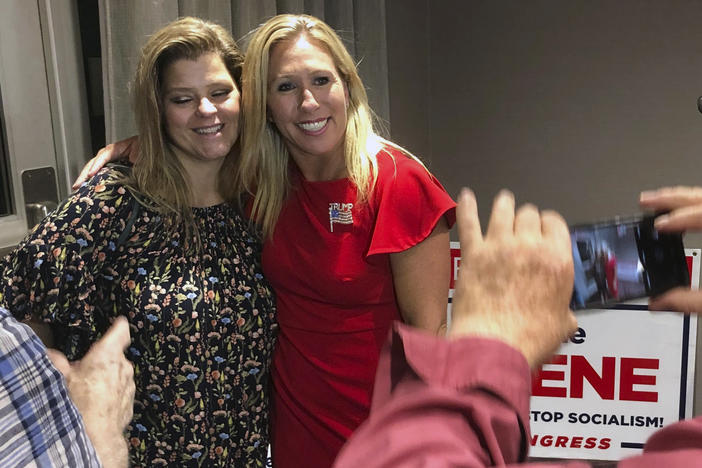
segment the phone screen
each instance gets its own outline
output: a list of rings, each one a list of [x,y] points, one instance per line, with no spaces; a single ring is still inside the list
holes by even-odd
[[[631,299],[660,294],[676,286],[689,286],[689,278],[681,235],[677,234],[660,233],[653,228],[654,215],[644,217],[620,218],[610,221],[584,225],[577,225],[570,228],[574,265],[574,290],[571,305],[572,309],[596,308],[611,305]]]

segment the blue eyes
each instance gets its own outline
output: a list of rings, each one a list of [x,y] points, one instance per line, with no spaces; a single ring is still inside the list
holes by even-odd
[[[319,86],[322,86],[328,84],[330,80],[329,79],[328,77],[319,77],[314,80],[314,83]]]
[[[284,82],[279,84],[276,88],[278,92],[284,92],[291,91],[297,87],[294,83],[290,82]],[[321,77],[313,78],[312,83],[315,86],[324,86],[330,83],[331,79],[325,75]]]

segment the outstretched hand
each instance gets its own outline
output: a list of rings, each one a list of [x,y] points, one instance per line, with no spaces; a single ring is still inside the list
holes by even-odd
[[[123,432],[132,417],[135,388],[132,365],[123,355],[130,342],[129,326],[125,317],[118,317],[115,322],[100,340],[94,344],[82,360],[70,363],[63,354],[55,350],[48,350],[48,355],[57,369],[64,375],[69,394],[82,416],[88,434],[104,466],[109,467],[122,467],[127,465],[127,447]]]
[[[655,228],[662,232],[702,231],[702,187],[676,186],[678,187],[666,187],[650,191],[645,191],[640,194],[640,204],[642,208],[653,211],[662,211],[667,213],[657,217],[655,221]],[[702,313],[702,291],[695,291],[681,287],[669,291],[659,296],[654,297],[649,300],[649,310],[670,310],[688,313]]]
[[[514,194],[503,189],[496,198],[486,235],[482,235],[474,194],[465,188],[458,199],[457,220],[462,258],[452,309],[452,326],[448,336],[452,338],[464,336],[482,336],[501,340],[522,352],[532,368],[536,368],[548,359],[561,343],[577,329],[577,322],[573,313],[569,308],[573,285],[573,262],[569,231],[562,217],[553,211],[539,212],[534,205],[525,204],[515,212]]]
[[[128,158],[131,162],[135,162],[139,154],[139,140],[138,136],[133,136],[128,138],[108,145],[98,151],[97,155],[88,161],[82,169],[79,175],[73,184],[71,189],[76,190],[85,182],[97,173],[103,167],[109,162]]]

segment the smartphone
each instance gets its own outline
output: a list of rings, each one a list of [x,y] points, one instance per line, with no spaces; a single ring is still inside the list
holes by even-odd
[[[632,299],[657,295],[677,286],[689,286],[690,281],[681,233],[660,233],[654,229],[655,215],[619,218],[601,222],[571,226],[570,230],[574,264],[574,289],[571,304],[572,309],[602,308]]]

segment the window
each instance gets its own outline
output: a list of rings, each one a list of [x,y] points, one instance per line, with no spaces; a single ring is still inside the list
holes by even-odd
[[[9,158],[7,146],[7,140],[5,128],[5,121],[1,95],[0,96],[0,217],[6,216],[13,213],[13,206],[11,197],[12,191],[12,182],[9,171]]]
[[[78,11],[83,61],[89,108],[89,120],[92,150],[92,154],[96,154],[98,150],[105,146],[105,121],[103,103],[102,70],[100,32],[99,27],[100,23],[98,2],[78,2]]]

